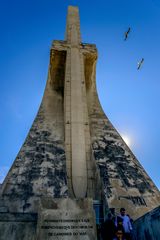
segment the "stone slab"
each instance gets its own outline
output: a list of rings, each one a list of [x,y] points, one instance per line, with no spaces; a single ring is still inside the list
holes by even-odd
[[[74,200],[68,198],[66,199],[60,199],[54,200],[52,206],[54,207],[51,209],[43,208],[43,205],[40,210],[38,219],[37,236],[37,240],[66,240],[95,240],[97,239],[96,234],[95,214],[93,208],[93,204],[91,200],[92,199]]]

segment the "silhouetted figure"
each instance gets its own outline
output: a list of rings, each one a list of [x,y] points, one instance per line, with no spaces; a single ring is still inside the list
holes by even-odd
[[[117,224],[116,231],[116,239],[119,240],[125,240],[125,233],[123,225],[123,219],[121,217],[117,216],[116,221],[116,226]]]
[[[102,228],[102,239],[105,240],[111,240],[115,239],[116,227],[114,221],[113,221],[111,213],[108,213],[108,216],[105,222],[103,223]]]
[[[110,208],[110,212],[112,217],[112,220],[115,222],[116,215],[115,210],[115,208]]]
[[[130,26],[126,32],[125,31],[125,36],[124,40],[126,41],[131,30]]]

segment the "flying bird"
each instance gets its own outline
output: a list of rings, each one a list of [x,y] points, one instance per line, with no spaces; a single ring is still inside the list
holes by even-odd
[[[125,35],[125,36],[124,40],[126,41],[131,30],[130,26],[127,31],[126,31],[124,35]]]
[[[143,57],[139,63],[138,61],[138,65],[137,69],[138,71],[141,67],[144,61],[144,59]]]

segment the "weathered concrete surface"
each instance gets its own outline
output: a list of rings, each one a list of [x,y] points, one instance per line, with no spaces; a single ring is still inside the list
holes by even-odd
[[[159,206],[143,216],[138,219],[134,222],[134,228],[135,236],[137,240],[159,240],[160,238],[160,206]]]
[[[85,71],[86,91],[87,97],[90,126],[91,139],[92,145],[92,150],[95,161],[99,170],[101,178],[103,185],[103,191],[106,200],[108,204],[109,208],[115,208],[117,213],[121,207],[125,207],[130,215],[135,219],[140,216],[159,205],[160,199],[160,192],[146,173],[145,171],[134,155],[118,133],[104,113],[102,109],[98,99],[95,80],[96,74],[96,58],[90,55],[85,55]]]
[[[93,203],[91,199],[87,199],[75,200],[67,198],[65,199],[53,199],[55,200],[50,199],[50,206],[48,206],[48,199],[44,198],[39,213],[37,231],[37,240],[46,240],[50,239],[65,240],[72,240],[76,239],[87,240],[97,240],[96,233],[95,214],[93,208]]]
[[[24,213],[0,213],[0,240],[34,240],[36,236],[37,220],[37,214],[32,214],[28,213],[22,214]]]
[[[125,207],[130,215],[135,219],[140,216],[157,206],[160,202],[160,198],[159,191],[144,170],[133,154],[117,132],[113,127],[109,121],[105,116],[103,117],[102,113],[95,112],[92,116],[91,120],[92,130],[92,143],[95,159],[99,168],[101,177],[103,184],[104,193],[110,208],[116,208],[117,213],[121,207]]]
[[[52,196],[53,198],[66,197],[68,194],[65,151],[64,144],[64,120],[63,97],[63,85],[61,79],[64,79],[64,69],[66,56],[64,52],[59,52],[55,51],[54,58],[54,64],[52,64],[53,57],[51,55],[50,64],[52,67],[49,71],[47,84],[42,102],[36,118],[26,139],[24,144],[21,149],[1,188],[1,199],[0,204],[8,206],[10,212],[37,212],[37,201],[43,196]]]

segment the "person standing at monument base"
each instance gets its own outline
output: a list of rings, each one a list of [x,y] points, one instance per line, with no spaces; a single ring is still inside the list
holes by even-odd
[[[115,233],[116,235],[116,227],[113,219],[112,218],[111,212],[110,214],[109,212],[106,220],[103,224],[102,227],[102,232],[101,230],[102,234],[102,239],[105,240],[114,240],[116,236]]]
[[[130,221],[130,218],[126,215],[125,210],[126,209],[122,208],[120,210],[120,215],[117,216],[115,222],[116,228],[118,225],[118,219],[122,219],[122,224],[124,231],[124,239],[127,240],[132,240],[131,233],[132,229],[132,225]]]

